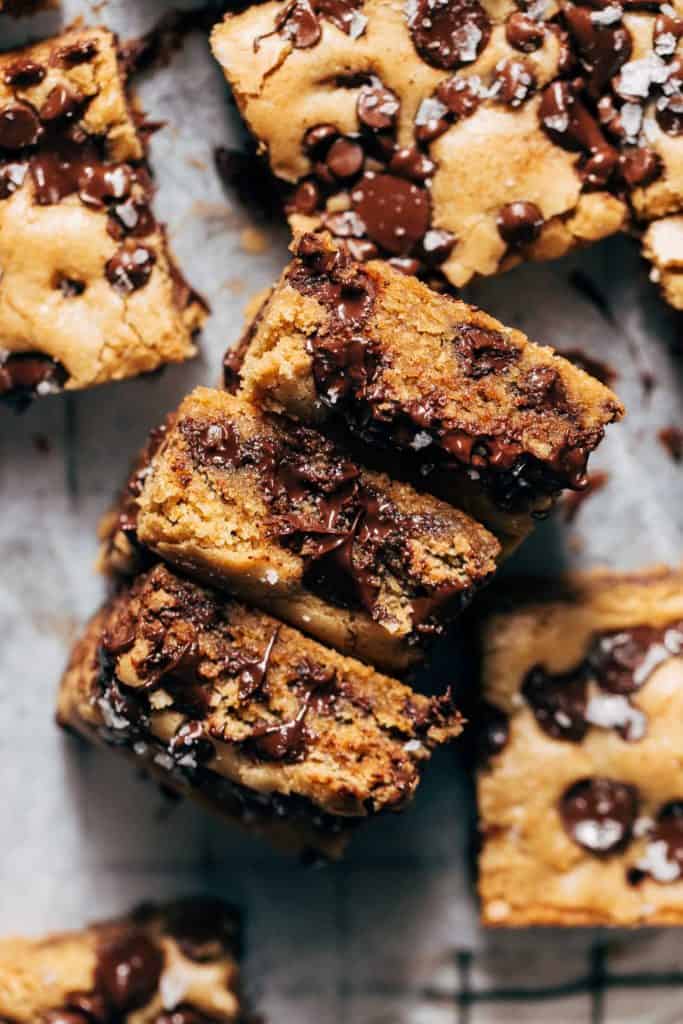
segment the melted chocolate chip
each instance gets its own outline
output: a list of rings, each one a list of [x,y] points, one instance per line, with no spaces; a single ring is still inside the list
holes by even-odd
[[[539,108],[539,117],[543,128],[557,144],[571,150],[584,150],[589,156],[584,165],[583,172],[587,185],[602,186],[607,181],[618,162],[618,154],[607,142],[596,120],[578,96],[574,84],[564,81],[556,81],[544,89]]]
[[[679,621],[660,628],[645,626],[636,626],[617,631],[605,632],[596,635],[587,656],[587,660],[601,687],[611,693],[625,695],[635,692],[642,687],[660,664],[683,653],[683,622]]]
[[[562,796],[559,809],[565,831],[574,842],[596,856],[606,856],[623,850],[629,843],[638,811],[638,793],[635,787],[607,778],[585,778],[570,786]]]
[[[457,119],[471,116],[477,109],[481,101],[479,94],[468,78],[459,78],[455,76],[440,83],[437,89],[438,100],[446,106],[450,114]]]
[[[258,692],[263,690],[266,685],[268,671],[273,648],[280,629],[276,626],[261,655],[252,657],[243,651],[239,652],[235,661],[230,663],[230,671],[239,677],[239,694],[240,700],[247,700],[251,698]]]
[[[508,43],[514,48],[527,53],[532,52],[542,46],[544,41],[544,26],[527,15],[520,12],[515,12],[507,18],[505,31]]]
[[[632,43],[629,31],[623,26],[604,25],[596,22],[590,8],[569,3],[563,7],[564,19],[576,44],[580,58],[587,75],[586,87],[590,96],[597,99],[602,93],[610,81],[630,58],[632,50]]]
[[[39,118],[33,108],[28,103],[16,102],[0,108],[0,149],[15,151],[35,145],[43,133]]]
[[[397,95],[377,81],[369,85],[364,85],[359,92],[357,107],[358,116],[361,123],[372,131],[383,131],[394,127],[400,107]]]
[[[40,109],[40,118],[43,122],[66,121],[73,121],[81,112],[85,102],[84,97],[77,91],[73,90],[66,86],[60,84],[53,87]]]
[[[473,62],[486,45],[491,34],[491,24],[486,11],[477,0],[414,0],[409,16],[409,26],[415,47],[425,61],[435,67],[448,70]]]
[[[28,58],[23,58],[12,62],[6,69],[3,76],[4,83],[10,86],[21,89],[33,86],[39,84],[45,77],[47,72],[45,66]]]
[[[253,729],[250,737],[244,744],[246,749],[259,758],[268,761],[286,761],[291,762],[303,760],[306,752],[306,739],[305,720],[309,705],[308,699],[303,701],[295,718],[284,722],[278,725],[258,725]]]
[[[584,738],[588,728],[586,719],[587,699],[587,686],[586,673],[583,666],[563,674],[550,674],[541,665],[536,665],[529,671],[522,685],[522,693],[533,712],[537,722],[543,730],[555,739],[578,742]]]
[[[307,215],[312,215],[322,205],[322,196],[320,188],[315,181],[308,179],[301,182],[298,186],[288,202],[287,211],[289,213],[295,212]]]
[[[156,260],[155,252],[143,245],[136,245],[122,248],[106,263],[105,271],[107,278],[116,291],[123,295],[129,294],[145,286],[151,276]]]
[[[160,949],[141,933],[128,933],[101,944],[99,951],[95,975],[96,985],[114,1009],[121,1013],[128,1013],[141,1008],[156,994],[165,959]]]
[[[408,255],[413,248],[424,236],[430,225],[431,210],[428,192],[417,185],[390,174],[367,172],[352,191],[353,208],[366,226],[368,236],[385,250],[394,255]]]
[[[494,373],[503,373],[515,362],[519,359],[520,351],[500,332],[471,324],[462,324],[452,340],[467,377],[477,380]]]
[[[355,39],[365,31],[366,19],[359,13],[360,0],[289,0],[278,13],[275,20],[274,31],[290,41],[294,47],[306,49],[316,45],[322,35],[320,19],[328,20],[339,29]],[[254,48],[258,49],[260,40],[266,37],[261,37],[254,42]]]
[[[544,221],[542,213],[538,206],[534,203],[526,201],[516,201],[502,207],[497,218],[497,225],[499,233],[507,244],[513,246],[521,246],[530,244],[538,238],[542,229]]]

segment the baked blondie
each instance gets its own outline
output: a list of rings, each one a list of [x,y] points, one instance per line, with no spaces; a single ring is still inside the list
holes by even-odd
[[[153,1024],[227,1024],[244,1020],[238,987],[239,921],[236,911],[216,901],[183,901],[163,907],[144,906],[124,919],[95,924],[80,931],[67,932],[36,939],[12,938],[0,939],[0,1020],[13,1024],[132,1024],[143,1021]]]
[[[223,815],[291,850],[334,857],[340,853],[353,824],[374,813],[403,808],[418,785],[421,766],[434,748],[460,734],[462,722],[449,697],[428,698],[354,660],[331,651],[284,624],[225,595],[188,580],[160,564],[138,577],[92,620],[75,649],[62,683],[58,715],[61,724],[126,752],[173,789],[192,796]]]
[[[549,259],[627,228],[638,232],[661,218],[683,213],[683,9],[680,2],[574,3],[477,0],[343,0],[268,0],[228,14],[212,34],[213,50],[231,85],[240,110],[278,177],[289,184],[289,217],[296,231],[325,226],[362,258],[387,257],[402,269],[442,275],[458,288],[477,275],[490,275],[524,261]],[[668,299],[681,307],[680,293],[666,292]]]
[[[598,572],[571,578],[559,592],[544,594],[543,582],[526,591],[526,603],[492,615],[483,628],[483,675],[486,706],[483,717],[482,762],[478,783],[481,832],[480,885],[483,919],[488,925],[658,925],[683,923],[683,572],[661,569],[632,576]]]
[[[257,315],[238,355],[240,377],[246,396],[269,410],[312,424],[341,424],[365,442],[365,457],[377,452],[386,465],[387,448],[398,452],[393,471],[401,473],[412,467],[412,478],[441,497],[457,503],[505,538],[518,538],[530,530],[534,518],[547,512],[562,487],[582,488],[589,455],[602,439],[606,425],[622,416],[622,404],[608,388],[549,349],[541,347],[476,308],[437,293],[413,277],[407,277],[380,261],[357,264],[327,236],[305,235],[294,246],[295,257]]]
[[[400,670],[420,657],[424,640],[437,632],[466,606],[473,594],[495,572],[499,546],[493,535],[456,508],[354,463],[345,450],[312,429],[264,415],[239,396],[200,387],[184,400],[148,466],[136,469],[119,513],[109,525],[113,569],[125,567],[125,549],[131,550],[131,570],[140,567],[134,547],[140,544],[190,575],[225,588],[337,648],[391,670]]]
[[[118,55],[116,37],[106,29],[75,27],[60,36],[20,50],[0,54],[0,376],[0,398],[21,404],[33,397],[137,375],[195,355],[193,337],[205,317],[205,307],[184,281],[169,252],[163,226],[157,222],[151,207],[153,188],[145,157],[144,128],[126,89],[126,71]]]

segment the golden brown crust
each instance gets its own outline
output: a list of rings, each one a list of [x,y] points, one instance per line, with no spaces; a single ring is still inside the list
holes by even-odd
[[[347,260],[328,238],[307,235],[294,245],[295,257],[254,322],[240,374],[246,396],[267,408],[307,423],[342,424],[374,448],[397,449],[404,464],[411,459],[422,485],[457,503],[505,536],[520,537],[531,528],[531,517],[546,509],[561,487],[578,484],[590,452],[600,443],[606,426],[623,415],[622,404],[608,388],[565,359],[477,309],[443,295],[377,261],[360,266]],[[356,302],[349,325],[349,295]]]
[[[207,1024],[226,1024],[242,1019],[238,986],[239,982],[236,958],[239,946],[239,921],[235,911],[217,902],[185,901],[159,908],[148,906],[121,920],[100,923],[78,931],[47,936],[40,939],[8,938],[0,940],[0,1017],[19,1024],[33,1024],[61,1011],[60,1019],[81,1020],[81,1011],[98,1008],[97,1019],[104,1024],[125,1024],[142,1019],[152,1020],[177,1008],[203,1014]],[[115,989],[112,981],[118,972],[119,982]]]
[[[514,596],[523,600],[487,618],[482,631],[488,760],[479,774],[479,814],[484,843],[480,861],[480,889],[483,920],[490,925],[567,924],[683,924],[683,740],[683,572],[660,568],[622,575],[607,571],[574,575],[546,594],[540,583],[519,588]],[[593,799],[585,780],[590,780],[590,790],[606,800],[602,811],[584,800]],[[578,789],[584,804],[581,818],[570,798]],[[630,806],[622,813],[613,802],[615,795]]]
[[[227,588],[336,647],[380,665],[401,669],[420,656],[420,641],[455,615],[495,570],[499,546],[490,533],[457,510],[384,475],[363,469],[317,432],[262,416],[242,398],[200,387],[185,399],[142,481],[135,501],[136,541],[183,570],[207,582]],[[115,529],[109,543],[110,561],[121,567],[128,546]]]
[[[460,733],[460,718],[447,699],[431,700],[362,664],[331,651],[264,614],[186,580],[160,564],[143,575],[94,618],[75,650],[63,681],[59,704],[59,721],[88,735],[125,748],[154,769],[171,784],[273,839],[279,844],[339,853],[346,825],[373,812],[400,809],[418,786],[420,762],[428,758],[432,749]]]
[[[457,288],[476,276],[495,274],[526,260],[548,260],[624,229],[632,222],[643,224],[683,210],[683,146],[680,128],[680,58],[683,50],[680,0],[664,8],[611,7],[606,17],[574,4],[515,5],[511,0],[456,5],[422,0],[406,5],[384,0],[356,0],[349,21],[324,11],[304,25],[287,3],[271,0],[228,15],[212,34],[212,48],[230,83],[241,112],[278,177],[292,184],[288,212],[295,231],[328,226],[367,257],[378,254],[421,265],[428,275],[439,271]],[[374,206],[367,197],[383,192],[383,204]],[[285,102],[290,116],[280,116]]]
[[[193,337],[205,318],[205,307],[185,284],[170,254],[163,229],[151,212],[152,187],[145,163],[145,151],[126,92],[125,71],[118,58],[116,37],[106,29],[76,27],[53,39],[0,55],[0,134],[5,145],[0,170],[0,395],[17,401],[64,388],[75,389],[151,371],[169,362],[183,361],[196,353]]]

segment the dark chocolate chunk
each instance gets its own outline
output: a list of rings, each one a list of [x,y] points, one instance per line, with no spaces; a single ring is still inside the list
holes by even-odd
[[[501,60],[496,66],[492,85],[497,89],[495,98],[513,108],[519,107],[534,93],[536,86],[536,80],[534,74],[522,61],[509,59]]]
[[[587,851],[597,856],[606,856],[623,850],[630,841],[634,824],[638,814],[638,792],[634,786],[606,778],[595,777],[579,780],[568,788],[561,798],[559,810],[565,830],[572,840]]]
[[[37,395],[53,394],[61,390],[69,375],[62,365],[48,356],[37,353],[27,353],[13,353],[0,360],[0,398],[22,407]]]
[[[632,42],[630,32],[623,25],[602,24],[596,20],[596,14],[587,6],[580,6],[568,3],[563,6],[564,19],[575,42],[581,62],[587,74],[586,87],[589,94],[595,99],[599,98],[610,81],[630,58],[632,50]]]
[[[408,22],[415,47],[425,61],[435,67],[448,70],[473,62],[487,44],[491,31],[491,23],[484,7],[476,0],[413,0],[408,11]]]
[[[467,376],[477,380],[494,373],[502,373],[519,358],[520,352],[503,334],[494,330],[469,324],[462,324],[453,338],[453,344]]]
[[[43,122],[64,121],[73,121],[81,112],[86,99],[79,92],[59,83],[51,90],[40,109],[40,118]]]

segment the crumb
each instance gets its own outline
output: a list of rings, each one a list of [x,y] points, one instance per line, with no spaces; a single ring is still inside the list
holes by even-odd
[[[672,425],[661,429],[658,433],[658,439],[669,455],[674,462],[679,463],[683,460],[683,429]]]

